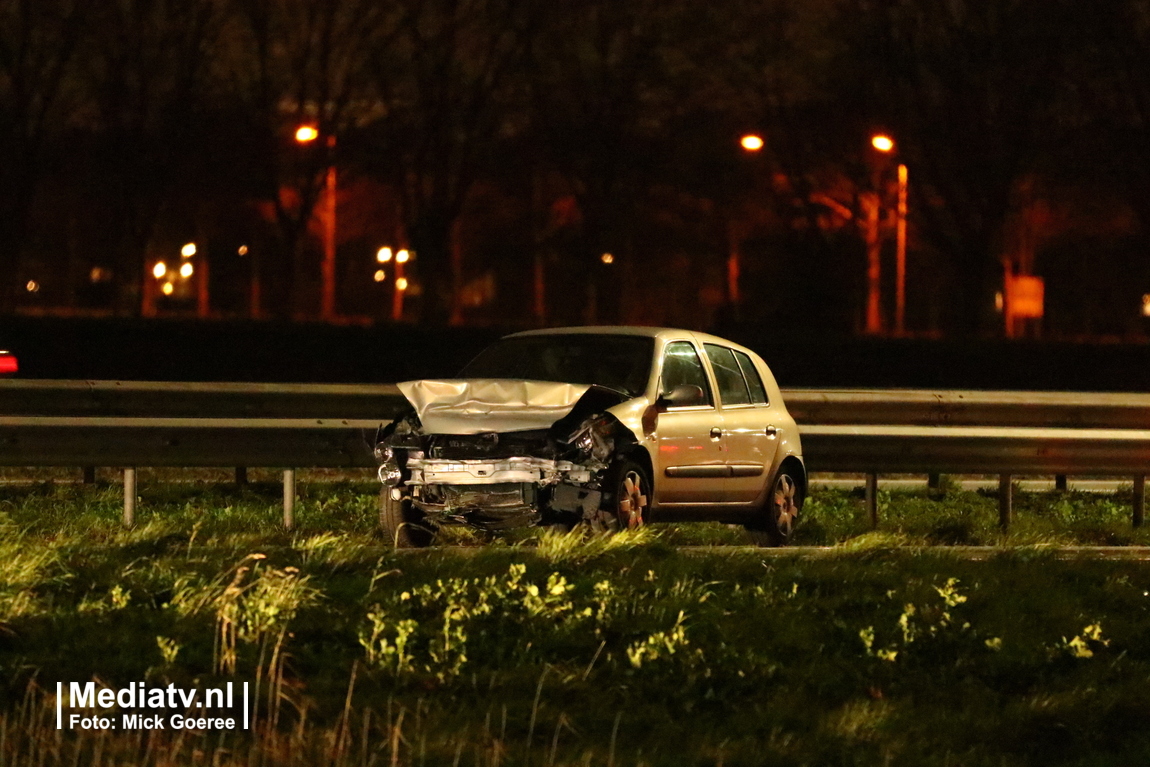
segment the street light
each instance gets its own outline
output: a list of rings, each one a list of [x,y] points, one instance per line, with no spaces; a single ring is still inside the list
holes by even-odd
[[[183,278],[187,278],[192,275],[194,270],[193,266],[191,262],[186,262],[180,266],[179,274]]]
[[[896,295],[895,328],[896,335],[904,335],[905,329],[906,245],[908,202],[908,167],[901,162],[897,169],[898,193],[896,213]],[[876,333],[881,325],[879,297],[880,270],[877,229],[877,200],[872,221],[875,228],[868,242],[869,259],[868,268],[868,330]],[[895,141],[884,133],[872,136],[871,144],[878,152],[889,153],[895,150]]]
[[[197,247],[194,242],[190,242],[181,247],[181,256],[187,258],[194,256],[197,252]]]
[[[761,150],[764,146],[764,142],[761,136],[754,134],[746,134],[740,140],[740,144],[743,149],[749,152],[756,152]]]
[[[391,247],[382,247],[377,251],[376,258],[377,262],[384,263],[391,261],[393,254]]]
[[[321,317],[328,322],[334,319],[335,311],[336,209],[336,194],[337,182],[334,158],[330,156],[325,181],[325,203],[326,212],[324,224],[324,253],[322,265]],[[298,127],[295,133],[295,140],[301,144],[311,143],[320,136],[317,126],[304,124]],[[336,141],[335,134],[328,134],[326,142],[329,152],[334,152]]]
[[[394,322],[402,319],[404,295],[409,285],[408,279],[404,276],[404,265],[413,259],[415,254],[405,248],[393,251],[391,247],[384,246],[378,249],[376,259],[378,263],[388,263],[394,259],[396,272],[392,296],[391,318]],[[375,272],[373,277],[376,283],[382,283],[386,278],[384,270],[380,269]]]
[[[886,153],[891,152],[894,148],[895,145],[893,139],[883,134],[879,134],[872,137],[871,142],[873,147],[877,150]]]
[[[156,279],[162,279],[167,272],[166,264],[162,261],[158,261],[154,266],[152,273]]]

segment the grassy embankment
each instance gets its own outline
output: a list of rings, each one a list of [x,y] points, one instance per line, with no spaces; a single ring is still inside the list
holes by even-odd
[[[372,483],[304,484],[297,532],[277,531],[279,487],[258,483],[246,489],[145,483],[139,527],[119,529],[119,489],[46,484],[0,490],[0,764],[76,763],[461,764],[1137,764],[1150,758],[1150,571],[1137,562],[1058,561],[1033,543],[1145,540],[1128,529],[1128,498],[1019,494],[1015,531],[1002,538],[992,497],[953,491],[937,502],[918,492],[884,495],[884,532],[867,533],[860,497],[841,491],[815,496],[800,543],[842,543],[841,553],[817,558],[767,558],[752,550],[682,553],[669,543],[741,543],[739,533],[720,526],[684,526],[584,542],[559,535],[471,552],[392,553],[375,532]],[[56,682],[94,679],[114,687],[133,682],[209,686],[226,679],[261,683],[256,735],[56,732],[52,697]],[[901,541],[1020,544],[985,562],[967,562],[938,549],[922,552],[887,545]]]

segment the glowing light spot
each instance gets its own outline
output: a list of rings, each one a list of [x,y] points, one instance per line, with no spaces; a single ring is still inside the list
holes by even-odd
[[[193,273],[193,265],[190,263],[184,263],[181,267],[179,271],[180,276],[184,278],[190,277]]]
[[[604,253],[601,257],[601,263],[609,265],[614,263],[614,258],[613,254],[609,253]]]
[[[40,288],[40,284],[35,280],[31,280],[26,283],[26,290],[31,293],[35,293],[39,292]]]
[[[884,152],[889,152],[893,150],[895,144],[893,140],[888,136],[881,134],[873,136],[871,142],[873,147],[879,151]]]
[[[237,251],[238,255],[242,256],[246,255],[249,251],[248,246],[242,244]]]
[[[381,247],[377,252],[376,256],[377,262],[382,263],[389,262],[392,258],[393,253],[391,247]]]
[[[408,286],[408,279],[401,277],[396,280],[396,288],[401,291],[407,290]]]
[[[1142,315],[1146,317],[1150,317],[1150,292],[1142,296]]]
[[[756,152],[762,149],[764,145],[764,142],[761,136],[753,134],[743,135],[740,141],[740,144],[744,150],[751,152]]]
[[[161,279],[165,276],[167,272],[167,268],[164,262],[161,261],[156,263],[152,271],[153,274],[156,279]]]
[[[164,295],[169,296],[173,293],[174,287],[171,282],[167,282],[163,284],[161,290]]]
[[[374,281],[378,283],[383,282],[386,278],[386,274],[384,270],[380,269],[374,272],[373,277]]]
[[[295,140],[300,143],[308,143],[315,140],[320,135],[316,127],[311,125],[302,125],[295,131]]]
[[[194,256],[197,252],[197,247],[194,242],[190,242],[181,247],[181,256],[186,257],[190,257]]]
[[[400,249],[396,254],[396,259],[397,263],[406,263],[410,258],[410,252],[406,249]]]

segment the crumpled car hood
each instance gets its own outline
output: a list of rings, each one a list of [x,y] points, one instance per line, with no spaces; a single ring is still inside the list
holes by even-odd
[[[425,433],[467,435],[491,432],[504,432],[546,429],[570,412],[590,385],[521,380],[489,379],[455,379],[451,380],[419,380],[399,383],[398,388],[415,409]]]

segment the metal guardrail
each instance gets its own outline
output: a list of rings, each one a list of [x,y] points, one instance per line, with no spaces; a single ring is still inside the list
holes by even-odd
[[[284,469],[285,524],[291,527],[296,467],[374,467],[371,444],[375,429],[403,409],[404,402],[394,385],[331,385],[2,380],[0,386],[0,466],[124,466],[125,476],[125,523],[133,521],[136,466],[230,467],[272,467]],[[1012,501],[1012,476],[1030,474],[1084,474],[1132,477],[1135,485],[1133,520],[1140,525],[1144,510],[1144,477],[1150,473],[1150,395],[1082,393],[891,390],[784,390],[784,400],[800,425],[806,462],[811,471],[866,473],[867,507],[876,522],[878,473],[983,473],[1000,475],[1000,516],[1004,525],[1009,523]]]

